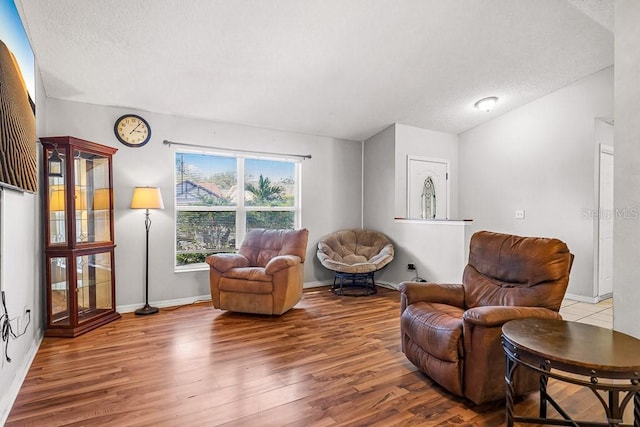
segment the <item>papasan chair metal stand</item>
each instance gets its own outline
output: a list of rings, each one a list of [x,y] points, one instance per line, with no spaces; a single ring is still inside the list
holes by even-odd
[[[323,266],[328,269],[334,271],[334,279],[332,290],[336,295],[353,296],[365,296],[377,293],[374,277],[375,272],[379,270],[392,261],[394,256],[394,248],[392,242],[383,234],[375,231],[363,229],[339,230],[322,238],[318,244],[317,256]]]

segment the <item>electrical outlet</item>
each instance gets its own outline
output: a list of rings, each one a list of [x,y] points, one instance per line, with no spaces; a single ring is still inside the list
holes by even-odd
[[[524,219],[525,217],[525,211],[522,209],[519,209],[515,210],[515,218],[518,219]]]
[[[413,263],[409,263],[407,267],[409,271],[410,269],[411,271],[415,270],[415,265]]]

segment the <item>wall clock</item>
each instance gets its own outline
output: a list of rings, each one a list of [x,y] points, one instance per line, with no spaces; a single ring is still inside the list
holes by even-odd
[[[114,126],[114,131],[117,139],[122,143],[130,147],[140,147],[146,144],[150,140],[151,134],[151,130],[147,121],[138,115],[130,114],[126,114],[117,119]]]

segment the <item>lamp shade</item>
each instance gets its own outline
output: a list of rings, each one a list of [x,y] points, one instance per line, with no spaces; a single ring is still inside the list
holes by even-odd
[[[52,185],[50,188],[50,194],[49,207],[50,211],[64,211],[66,208],[66,194],[65,189],[63,185]],[[86,191],[83,187],[82,189],[76,188],[75,191],[75,209],[79,211],[82,210],[86,210]]]
[[[130,208],[135,209],[164,209],[163,199],[159,188],[155,187],[135,187],[132,197]]]
[[[105,210],[110,209],[110,198],[111,188],[99,188],[95,189],[93,197],[93,204],[92,206],[93,210]]]
[[[50,190],[49,207],[50,211],[55,212],[64,211],[66,204],[64,186],[62,185],[50,185]]]
[[[75,210],[78,211],[83,211],[87,209],[87,193],[86,188],[82,187],[83,188],[76,188],[75,191]]]

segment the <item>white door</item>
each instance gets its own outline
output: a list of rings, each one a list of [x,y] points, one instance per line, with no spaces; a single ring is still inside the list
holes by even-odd
[[[610,297],[613,291],[613,280],[612,276],[613,270],[613,225],[615,213],[613,192],[614,168],[614,156],[613,147],[604,145],[600,145],[600,152],[599,185],[599,208],[598,237],[599,241],[598,254],[598,289],[597,293],[598,299],[602,299]]]
[[[422,204],[421,198],[425,182],[430,177],[433,182],[435,190],[435,219],[449,219],[449,187],[448,183],[449,163],[447,160],[428,158],[408,155],[407,176],[407,218],[421,218]]]

